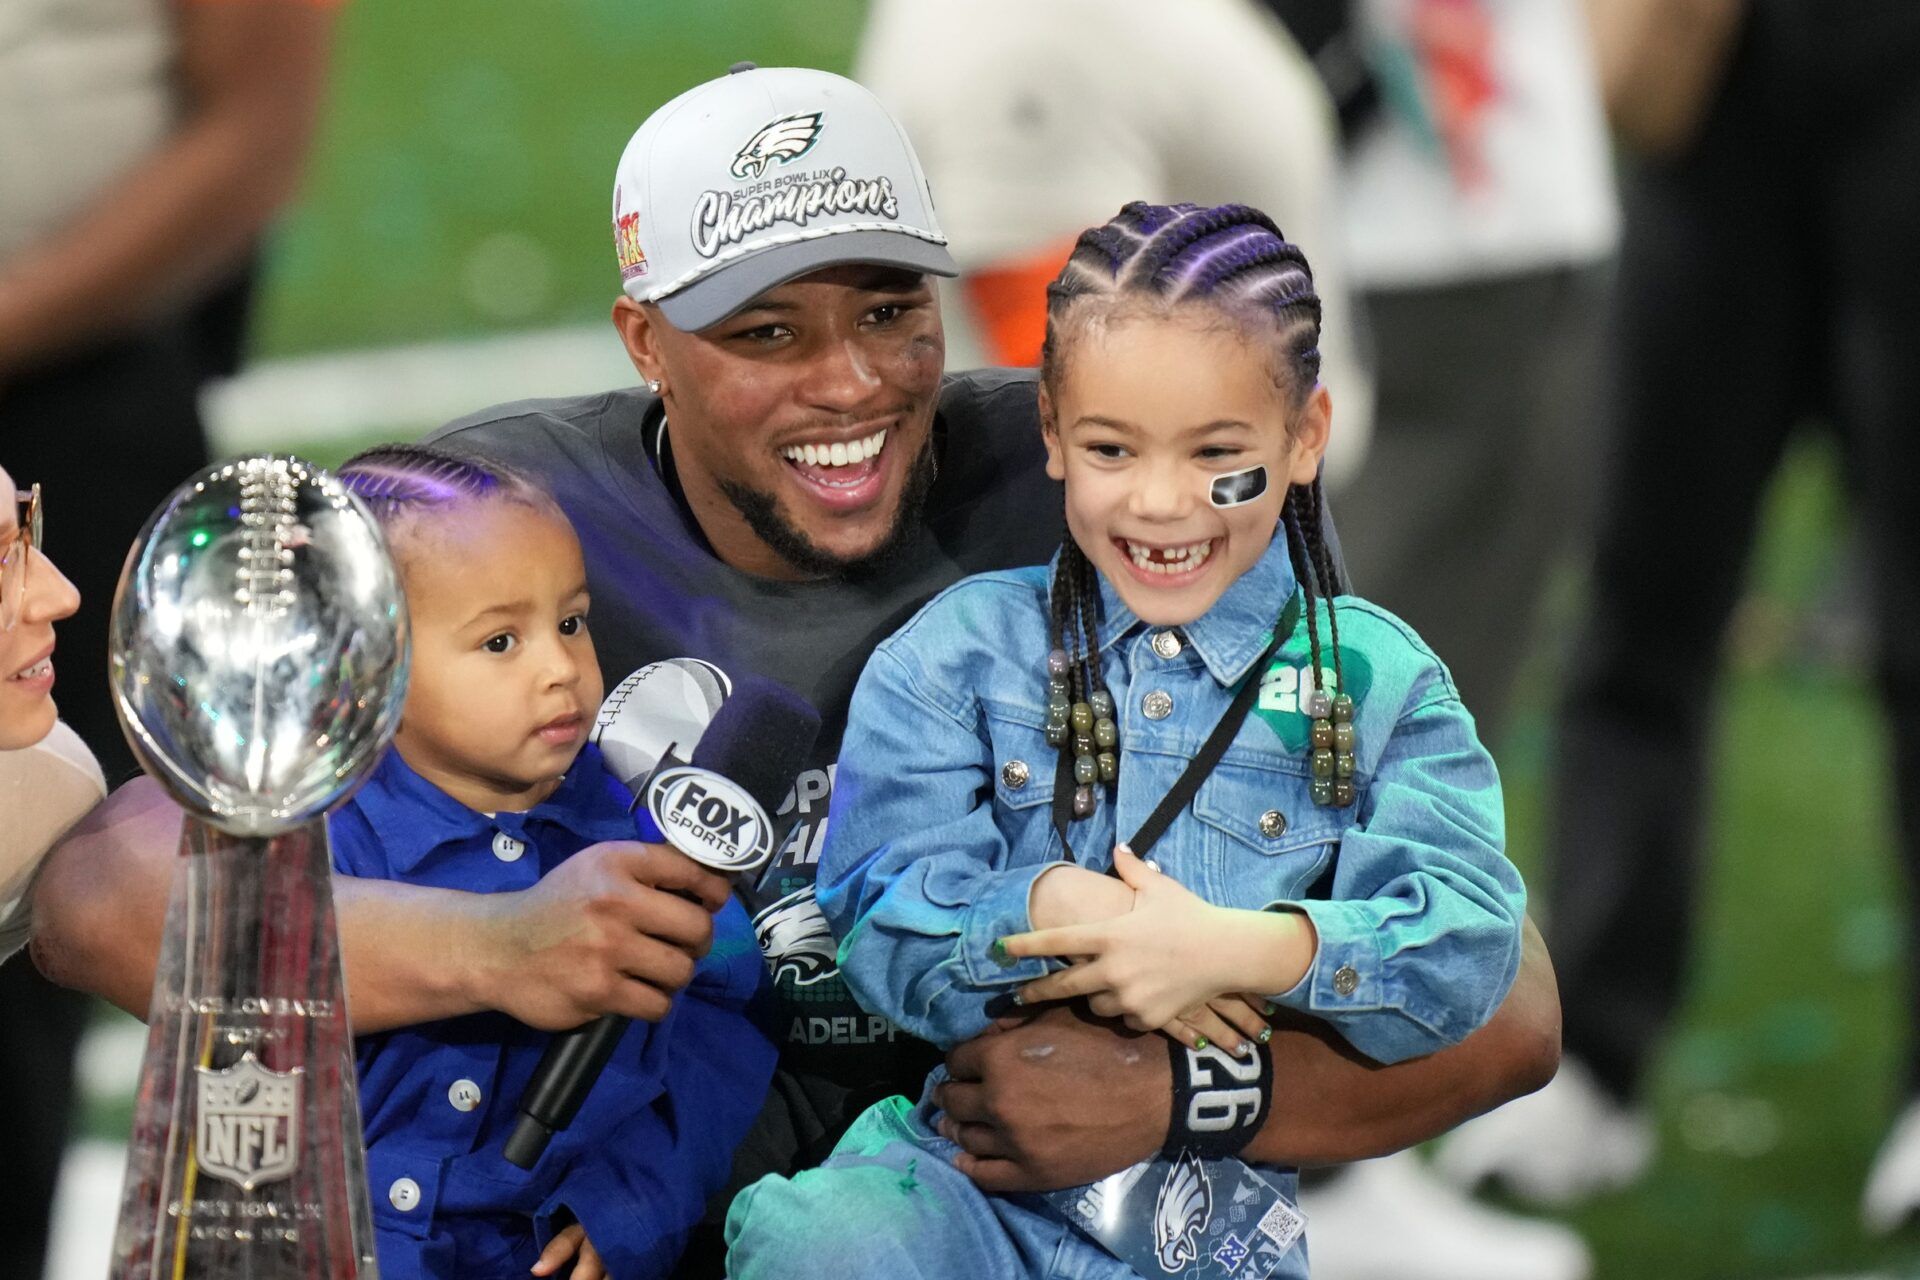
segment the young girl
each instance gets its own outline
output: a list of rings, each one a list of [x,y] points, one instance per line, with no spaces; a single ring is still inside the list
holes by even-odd
[[[1446,1047],[1481,1025],[1503,998],[1518,966],[1524,891],[1505,855],[1499,781],[1443,666],[1403,623],[1341,589],[1320,531],[1318,470],[1332,415],[1318,372],[1319,306],[1304,257],[1257,210],[1135,205],[1083,236],[1049,296],[1041,408],[1050,475],[1065,482],[1067,537],[1053,566],[982,575],[951,587],[876,651],[853,698],[818,884],[849,983],[868,1006],[943,1047],[982,1034],[1005,1005],[1087,996],[1093,1012],[1168,1033],[1177,1069],[1257,1080],[1270,1005],[1325,1018],[1364,1054],[1386,1063]],[[820,1172],[760,1182],[737,1201],[727,1226],[735,1278],[814,1273],[1129,1276],[1134,1272],[1034,1197],[988,1197],[954,1169],[934,1076],[917,1108],[897,1098],[862,1115]],[[1243,1145],[1265,1112],[1258,1084],[1176,1110],[1169,1150],[1222,1156]],[[1192,1238],[1162,1249],[1167,1271],[1192,1263]],[[1288,1250],[1273,1275],[1305,1276],[1304,1246]],[[1291,1200],[1294,1172],[1271,1175]]]
[[[551,1037],[498,1014],[468,1016],[359,1038],[358,1060],[380,1269],[386,1278],[569,1275],[579,1280],[667,1275],[764,1097],[775,1051],[742,1012],[764,973],[745,912],[729,899],[713,919],[711,950],[662,1022],[632,1024],[578,1114],[529,1173],[502,1156],[520,1098]],[[346,874],[481,892],[523,890],[584,846],[638,838],[630,797],[586,739],[602,695],[580,545],[552,498],[505,470],[426,446],[384,446],[351,458],[338,475],[370,507],[386,532],[406,590],[412,630],[411,678],[395,747],[329,824],[336,868]]]

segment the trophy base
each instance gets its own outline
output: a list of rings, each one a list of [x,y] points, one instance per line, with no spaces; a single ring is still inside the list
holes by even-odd
[[[236,837],[188,816],[167,916],[110,1275],[114,1280],[314,1280],[371,1280],[377,1276],[354,1065],[333,907],[330,858],[324,819],[272,838]]]

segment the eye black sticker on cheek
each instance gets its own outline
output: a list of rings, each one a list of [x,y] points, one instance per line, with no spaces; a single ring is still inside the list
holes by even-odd
[[[1210,501],[1217,508],[1226,508],[1241,505],[1257,498],[1267,491],[1268,483],[1268,471],[1265,465],[1257,465],[1242,470],[1220,475],[1211,482]]]

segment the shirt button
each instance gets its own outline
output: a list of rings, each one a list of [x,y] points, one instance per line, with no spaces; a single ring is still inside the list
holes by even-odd
[[[1151,644],[1154,651],[1161,659],[1170,660],[1176,657],[1181,653],[1183,646],[1180,637],[1172,630],[1164,630],[1157,633],[1152,637]]]
[[[482,1093],[476,1082],[465,1078],[455,1081],[448,1091],[448,1100],[456,1110],[464,1113],[473,1111],[482,1101]]]
[[[1343,997],[1352,995],[1359,985],[1359,976],[1356,970],[1348,965],[1342,965],[1333,974],[1333,986],[1336,993]]]
[[[1004,764],[1001,773],[1002,782],[1010,789],[1018,790],[1026,786],[1030,778],[1029,766],[1022,760],[1012,760]]]
[[[1260,817],[1258,825],[1262,834],[1269,838],[1277,837],[1283,834],[1287,827],[1287,821],[1285,815],[1277,810],[1268,810]]]
[[[503,832],[498,832],[492,841],[492,850],[496,858],[504,862],[515,862],[522,856],[526,847],[523,842]]]
[[[1157,721],[1167,718],[1172,712],[1174,704],[1171,696],[1163,691],[1155,690],[1145,695],[1142,704],[1142,712],[1147,719]]]
[[[403,1212],[411,1211],[420,1203],[421,1193],[419,1185],[412,1178],[402,1177],[391,1183],[388,1193],[389,1201],[395,1208]]]

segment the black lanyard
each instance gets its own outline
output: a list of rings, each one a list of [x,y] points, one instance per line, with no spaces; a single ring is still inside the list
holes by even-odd
[[[1298,624],[1301,611],[1301,597],[1297,589],[1282,613],[1269,643],[1252,666],[1246,679],[1201,748],[1129,843],[1132,853],[1143,859],[1216,767],[1243,724],[1257,696],[1264,671],[1278,649]],[[1052,811],[1053,824],[1060,837],[1066,861],[1077,861],[1066,834],[1070,819],[1073,784],[1070,754],[1064,747],[1058,753]]]

